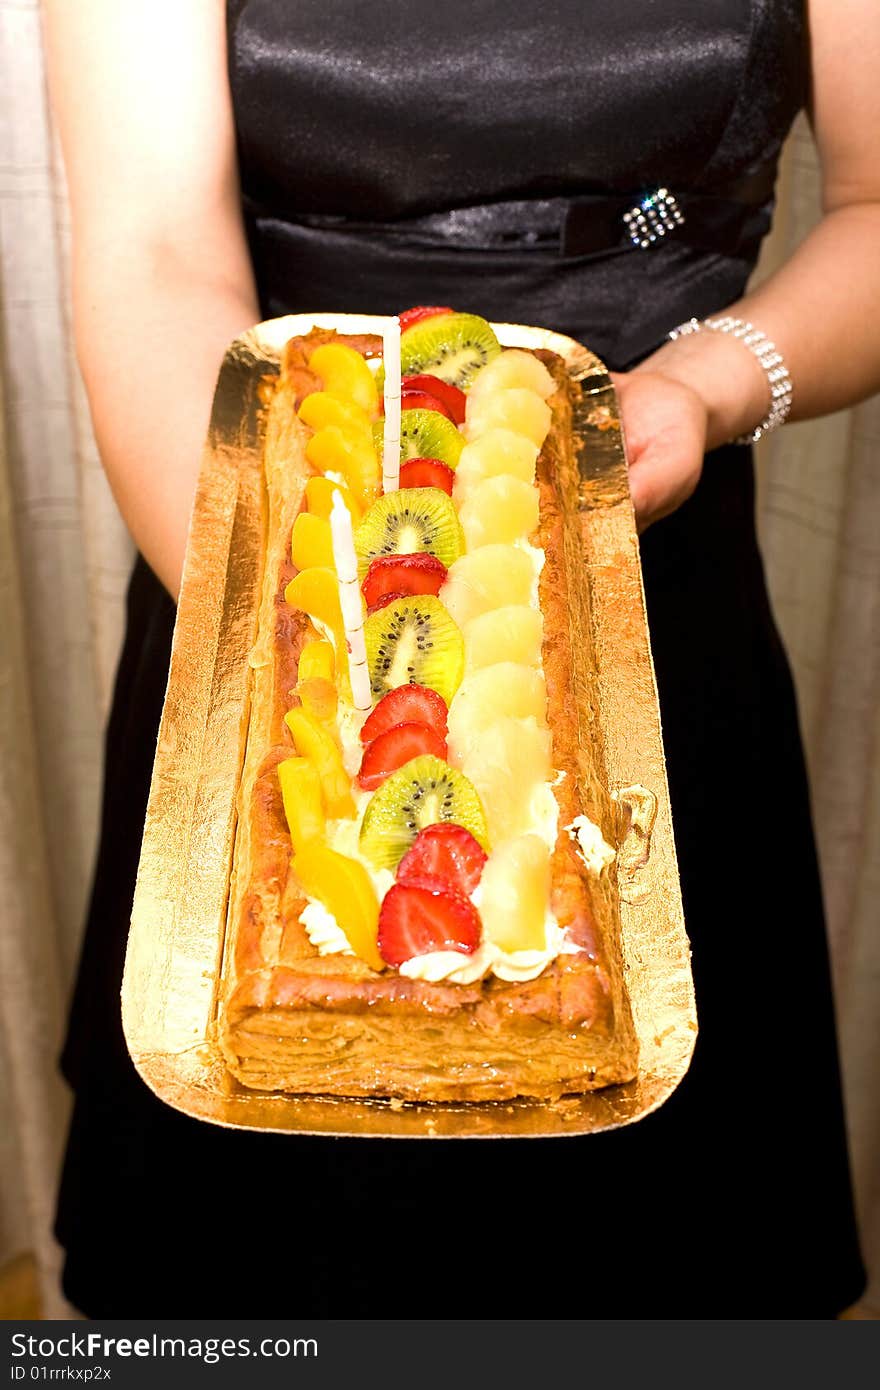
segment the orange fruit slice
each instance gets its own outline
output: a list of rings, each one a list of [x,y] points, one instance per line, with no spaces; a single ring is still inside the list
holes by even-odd
[[[285,588],[285,599],[290,605],[306,613],[331,636],[336,655],[336,667],[339,674],[347,676],[347,647],[339,597],[339,587],[335,572],[328,567],[316,566],[301,571]]]
[[[306,710],[321,722],[328,722],[335,719],[338,703],[338,695],[334,678],[335,658],[332,644],[325,640],[307,642],[301,652],[298,665],[298,677],[296,692]]]
[[[307,443],[305,451],[308,461],[322,473],[333,472],[341,474],[360,505],[367,506],[378,494],[380,478],[379,464],[376,452],[371,441],[356,434],[348,434],[336,426],[328,426],[315,433]]]
[[[293,868],[307,894],[321,902],[334,917],[355,953],[376,971],[381,971],[385,966],[377,948],[379,906],[378,897],[369,876],[362,863],[312,840],[294,857]]]
[[[354,402],[371,415],[378,409],[378,393],[372,373],[362,355],[347,345],[336,343],[328,343],[317,348],[309,359],[309,368],[321,378],[325,392]]]
[[[363,514],[363,509],[350,489],[339,483],[321,476],[310,478],[306,484],[305,494],[308,509],[313,515],[329,520],[334,494],[338,493],[348,509],[352,519],[353,527],[357,527]]]
[[[329,521],[306,512],[301,512],[297,517],[292,528],[291,543],[291,557],[296,568],[301,571],[314,567],[334,568],[334,562],[331,530]]]
[[[327,814],[332,818],[349,818],[355,816],[355,806],[351,791],[351,784],[342,762],[341,754],[333,737],[326,727],[303,706],[286,712],[285,721],[293,737],[297,753],[311,762],[318,772]]]
[[[306,758],[294,757],[285,760],[278,764],[278,774],[285,813],[295,854],[299,853],[311,840],[322,840],[325,834],[326,826],[320,776],[314,764]]]
[[[303,681],[316,677],[332,680],[334,675],[335,663],[334,652],[332,644],[325,640],[306,642],[301,652],[298,664],[298,680]]]
[[[339,428],[344,432],[368,438],[372,438],[372,426],[370,414],[354,401],[325,391],[311,393],[303,401],[297,413],[299,418],[316,431],[332,425]]]

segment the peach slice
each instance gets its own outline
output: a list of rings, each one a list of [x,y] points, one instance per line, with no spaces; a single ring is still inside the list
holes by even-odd
[[[373,375],[363,356],[354,349],[342,343],[328,343],[320,346],[312,353],[308,363],[309,367],[321,380],[325,391],[353,402],[371,415],[378,409],[378,394]]]
[[[316,431],[331,426],[339,428],[346,434],[359,435],[365,438],[371,438],[371,420],[368,412],[352,400],[339,396],[333,395],[326,391],[312,392],[304,399],[297,413],[300,419]]]
[[[325,640],[309,642],[304,646],[299,659],[296,692],[306,710],[321,722],[328,722],[336,718],[338,698],[334,677],[335,661],[332,643]]]
[[[309,841],[324,838],[326,828],[321,781],[317,768],[308,758],[293,757],[280,762],[277,768],[284,808],[295,854],[300,852]]]
[[[377,972],[385,968],[377,947],[379,908],[378,898],[368,873],[361,863],[316,841],[309,841],[292,861],[294,871],[307,894],[321,902],[333,916],[356,954]]]
[[[285,598],[287,603],[309,615],[315,623],[329,633],[336,653],[336,667],[340,674],[347,675],[347,646],[340,604],[338,582],[335,572],[328,567],[314,566],[299,573],[285,588]]]
[[[324,639],[308,642],[304,645],[300,654],[298,665],[298,678],[300,682],[313,678],[333,679],[335,668],[335,660],[333,646],[329,641]]]
[[[328,723],[335,720],[338,708],[338,695],[335,682],[319,677],[313,677],[297,683],[296,690],[304,709],[322,723]]]
[[[331,531],[329,521],[313,515],[309,512],[301,512],[297,517],[292,528],[291,543],[291,557],[296,568],[301,571],[314,567],[334,568],[334,561]]]
[[[314,715],[301,706],[287,712],[284,720],[292,735],[297,753],[314,764],[320,778],[326,810],[330,818],[352,818],[355,814],[355,805],[351,792],[351,784],[342,762],[341,754],[331,733]]]
[[[305,485],[306,502],[309,512],[328,521],[332,508],[334,494],[338,493],[351,515],[353,527],[357,527],[363,515],[363,509],[349,488],[328,478],[322,476],[310,478]]]
[[[378,495],[380,476],[377,454],[371,440],[357,435],[349,435],[336,426],[328,426],[316,432],[308,441],[305,450],[308,461],[322,473],[335,472],[342,475],[360,505],[366,507]]]

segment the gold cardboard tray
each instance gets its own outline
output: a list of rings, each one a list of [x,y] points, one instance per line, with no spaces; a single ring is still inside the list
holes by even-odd
[[[635,528],[615,393],[603,363],[571,338],[530,326],[494,324],[503,345],[550,349],[563,357],[573,382],[576,477],[571,480],[571,533],[582,547],[583,601],[572,614],[572,696],[592,763],[584,807],[618,851],[616,873],[602,875],[603,910],[619,919],[626,982],[640,1051],[638,1075],[632,1082],[553,1102],[425,1104],[299,1096],[246,1090],[230,1075],[214,1039],[236,823],[236,799],[247,734],[249,663],[259,604],[263,523],[262,453],[267,392],[287,339],[321,325],[346,333],[381,333],[388,321],[383,317],[317,314],[290,316],[261,323],[230,345],[221,368],[193,514],[133,909],[122,991],[123,1026],[130,1054],[140,1075],[160,1098],[186,1114],[221,1125],[282,1132],[377,1137],[544,1137],[595,1132],[632,1123],[655,1109],[670,1095],[688,1068],[696,1033],[696,1017]]]

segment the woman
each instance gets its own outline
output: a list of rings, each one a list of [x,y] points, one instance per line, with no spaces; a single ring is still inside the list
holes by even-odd
[[[548,0],[539,7],[463,3],[362,6],[244,0],[89,0],[78,7],[48,0],[52,80],[72,194],[77,341],[98,441],[119,504],[143,557],[131,582],[128,633],[110,726],[102,846],[65,1067],[77,1096],[58,1215],[68,1297],[89,1315],[237,1314],[595,1316],[834,1316],[858,1296],[863,1280],[853,1222],[821,906],[793,694],[767,601],[754,533],[750,452],[734,442],[776,422],[767,370],[743,340],[701,321],[717,313],[753,323],[778,345],[794,386],[792,419],[833,411],[870,393],[879,383],[880,185],[868,134],[880,125],[876,71],[880,22],[873,0],[680,0],[661,6]],[[491,318],[548,325],[585,341],[617,371],[645,577],[701,1030],[691,1071],[662,1110],[636,1126],[589,1139],[438,1145],[257,1136],[216,1130],[178,1115],[147,1094],[127,1060],[118,1017],[119,977],[191,498],[218,365],[227,342],[258,319],[296,310],[390,312],[414,303],[451,303]],[[808,100],[822,159],[826,217],[786,266],[759,290],[743,294],[770,211],[777,153],[794,114]],[[673,191],[686,218],[643,250],[628,241],[622,210],[661,185]],[[785,873],[759,877],[744,837],[766,788],[783,789],[773,854]],[[694,317],[700,331],[667,337]]]

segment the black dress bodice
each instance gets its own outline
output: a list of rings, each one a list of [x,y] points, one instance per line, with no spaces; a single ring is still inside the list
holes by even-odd
[[[229,6],[232,73],[245,196],[276,217],[318,212],[377,222],[481,202],[601,188],[629,190],[654,185],[721,188],[761,162],[775,160],[788,127],[804,98],[803,4],[796,0],[565,0],[517,6],[508,0],[414,0],[382,0],[366,9],[360,0],[232,1]]]
[[[578,337],[615,367],[644,355],[680,318],[717,309],[741,293],[758,251],[754,236],[730,255],[693,247],[678,233],[646,255],[616,248],[571,258],[533,240],[527,214],[502,248],[485,249],[418,226],[422,215],[518,200],[619,193],[639,196],[662,185],[680,193],[746,196],[770,187],[782,141],[805,96],[804,6],[797,0],[668,0],[554,0],[529,6],[456,0],[440,5],[400,0],[365,7],[356,0],[279,4],[274,0],[230,0],[230,64],[245,202],[264,314],[273,316],[294,308],[387,313],[413,302],[457,301],[494,319],[541,324]]]

